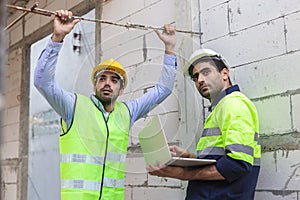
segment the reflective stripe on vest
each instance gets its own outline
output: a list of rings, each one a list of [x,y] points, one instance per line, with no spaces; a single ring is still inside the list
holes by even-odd
[[[101,187],[101,182],[92,181],[86,180],[61,180],[61,188],[68,189],[74,189],[91,190],[100,191]],[[103,186],[115,188],[120,188],[124,187],[124,180],[122,179],[118,179],[106,178],[105,176]]]
[[[130,114],[126,104],[119,102],[115,102],[114,110],[109,115],[106,121],[102,113],[89,98],[77,94],[74,117],[72,124],[67,133],[61,135],[60,140],[60,150],[61,190],[61,200],[73,200],[124,199],[124,188],[125,164],[128,142],[128,136],[130,124]],[[62,120],[62,128],[66,124]]]
[[[103,165],[104,163],[104,157],[102,156],[95,156],[83,154],[61,154],[60,157],[60,162],[76,162],[81,163],[94,164]],[[126,156],[126,154],[121,154],[112,152],[108,152],[106,157],[107,161],[116,162],[125,162]]]

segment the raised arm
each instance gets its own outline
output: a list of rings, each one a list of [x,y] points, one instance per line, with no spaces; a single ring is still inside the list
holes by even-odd
[[[164,30],[161,32],[155,30],[156,33],[165,46],[165,50],[164,63],[162,71],[159,80],[151,90],[139,98],[126,102],[127,105],[130,111],[131,117],[131,125],[138,119],[146,114],[158,104],[160,103],[170,95],[172,91],[176,75],[176,65],[175,48],[176,42],[175,27],[171,25],[164,25]]]
[[[60,50],[62,46],[62,41],[67,34],[72,30],[75,25],[79,20],[71,21],[72,13],[68,11],[64,11],[60,10],[62,11],[57,11],[58,15],[54,20],[54,29],[53,33],[52,38],[48,43],[46,47],[42,52],[38,60],[34,75],[34,85],[45,98],[57,113],[64,119],[68,126],[71,121],[73,116],[74,110],[75,95],[64,90],[56,83],[55,78],[55,73],[58,55]]]

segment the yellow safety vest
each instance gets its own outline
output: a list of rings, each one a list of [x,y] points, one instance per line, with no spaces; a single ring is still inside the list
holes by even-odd
[[[197,154],[198,158],[202,158],[209,156],[227,155],[232,158],[237,160],[241,160],[256,166],[260,166],[261,148],[258,134],[259,128],[258,114],[254,105],[247,97],[240,92],[236,91],[228,95],[224,95],[220,101],[218,102],[209,115],[205,123],[204,130],[197,146]]]
[[[107,121],[105,121],[103,114],[94,104],[90,98],[77,94],[74,117],[71,126],[67,132],[62,134],[60,138],[60,161],[61,183],[61,200],[124,200],[124,189],[125,163],[128,141],[128,136],[130,125],[130,115],[127,106],[123,103],[119,102],[115,102],[114,110],[110,114]],[[66,126],[62,119],[62,124],[63,130],[66,130]]]

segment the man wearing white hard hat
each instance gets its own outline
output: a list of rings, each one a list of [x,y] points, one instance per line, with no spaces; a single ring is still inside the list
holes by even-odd
[[[229,75],[230,66],[226,60],[218,53],[210,49],[200,49],[194,52],[184,67],[184,73],[193,80],[198,91],[202,96],[210,101],[211,105],[209,109],[210,112],[205,122],[203,132],[197,144],[196,155],[176,146],[171,146],[170,149],[173,155],[177,156],[194,158],[215,159],[216,163],[208,166],[192,168],[187,168],[168,166],[155,167],[151,165],[148,168],[150,174],[163,177],[170,177],[189,181],[187,191],[186,200],[253,200],[260,167],[261,148],[258,134],[259,128],[257,111],[254,105],[245,95],[240,92],[238,85],[232,85]]]
[[[175,31],[175,27],[170,25],[165,25],[163,32],[155,31],[165,45],[165,52],[163,69],[159,80],[152,89],[139,98],[124,102],[117,101],[117,99],[123,92],[128,83],[128,79],[124,67],[117,61],[113,59],[106,60],[95,66],[91,74],[91,81],[94,87],[94,93],[90,98],[79,94],[73,94],[62,89],[55,81],[55,71],[58,55],[64,38],[80,20],[70,20],[72,17],[72,12],[67,11],[57,11],[58,15],[54,20],[54,32],[45,49],[39,58],[35,72],[34,83],[37,88],[55,110],[62,117],[62,133],[60,137],[60,165],[61,187],[61,200],[89,200],[112,199],[119,200],[124,199],[124,190],[125,162],[128,140],[128,136],[129,130],[133,123],[147,113],[171,94],[176,74],[176,57],[174,51],[176,42]]]

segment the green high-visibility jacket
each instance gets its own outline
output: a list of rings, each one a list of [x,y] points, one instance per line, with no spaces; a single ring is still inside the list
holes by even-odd
[[[114,110],[110,114],[106,122],[102,112],[94,105],[92,100],[87,97],[76,94],[75,111],[73,121],[68,131],[64,133],[66,125],[62,120],[63,133],[60,138],[60,156],[61,196],[61,200],[119,200],[124,199],[124,187],[125,163],[128,141],[128,136],[130,125],[130,115],[127,106],[123,103],[119,102],[115,102]]]
[[[226,155],[234,159],[244,161],[255,166],[260,166],[261,148],[258,135],[259,127],[258,115],[254,104],[244,95],[240,91],[236,91],[223,96],[221,100],[217,102],[211,113],[209,114],[204,126],[204,130],[197,146],[197,155],[199,158],[203,158],[207,156],[211,156]]]

